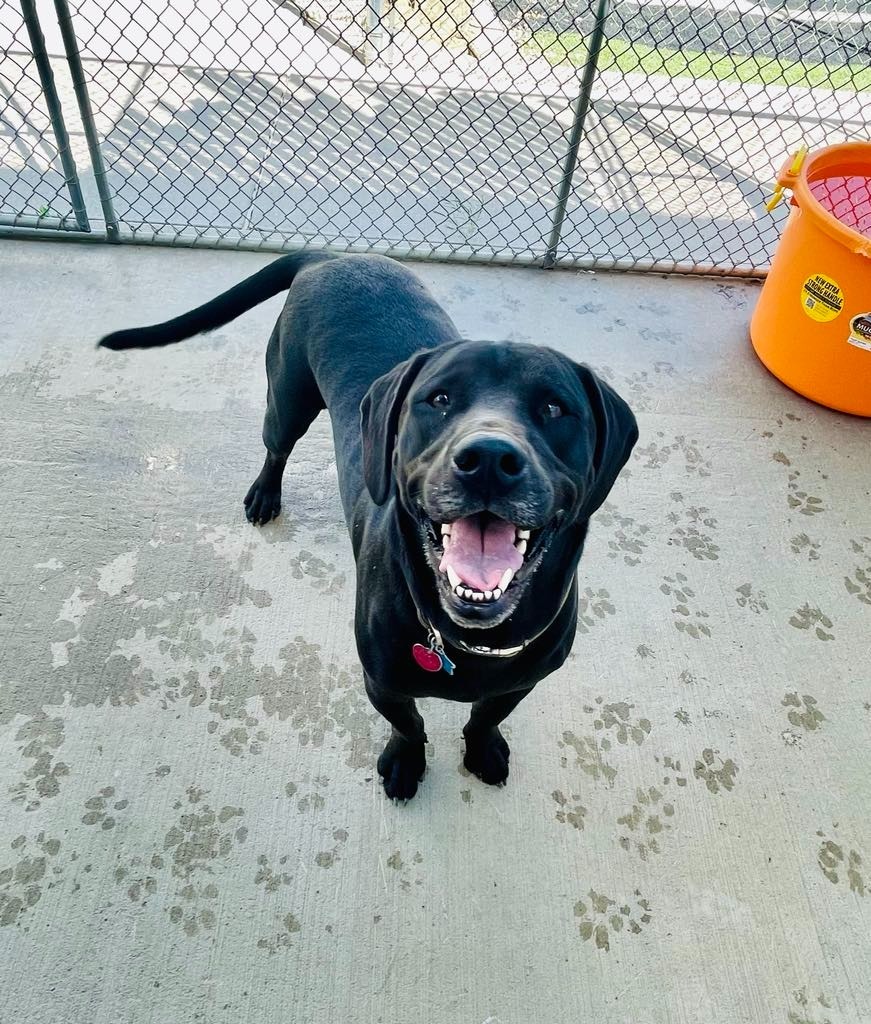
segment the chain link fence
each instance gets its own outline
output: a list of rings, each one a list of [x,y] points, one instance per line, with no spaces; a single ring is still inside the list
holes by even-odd
[[[51,64],[33,3],[24,0],[20,5],[12,0],[0,0],[0,225],[88,230],[88,221],[56,88]]]
[[[305,244],[414,257],[608,268],[758,273],[768,265],[784,211],[765,213],[774,169],[802,142],[812,147],[871,136],[871,10],[860,0],[443,0],[56,0],[31,0],[46,31],[49,20],[63,29],[50,56],[66,121],[80,118],[84,140],[76,157],[92,232],[127,241],[281,250]],[[4,63],[0,86],[17,99],[2,122],[0,208],[27,226],[51,209],[69,224],[56,124],[43,115],[44,81],[32,69],[34,54],[12,0],[1,0]]]

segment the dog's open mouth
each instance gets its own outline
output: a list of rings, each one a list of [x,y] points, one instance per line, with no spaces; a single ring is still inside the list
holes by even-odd
[[[544,551],[546,537],[550,532],[548,528],[535,530],[525,529],[487,512],[481,512],[446,523],[437,523],[430,520],[426,531],[434,556],[433,561],[442,582],[460,603],[475,605],[496,605],[510,592],[515,593],[536,567]]]

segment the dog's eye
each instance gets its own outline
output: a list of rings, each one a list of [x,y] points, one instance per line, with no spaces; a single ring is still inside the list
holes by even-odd
[[[450,405],[450,399],[446,392],[442,391],[438,391],[432,394],[428,401],[434,408],[445,409]]]
[[[550,419],[560,418],[564,413],[564,409],[562,405],[555,401],[548,401],[542,408],[542,413],[545,418]]]

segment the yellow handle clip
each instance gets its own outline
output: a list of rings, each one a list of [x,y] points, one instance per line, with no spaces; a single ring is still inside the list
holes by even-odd
[[[781,201],[786,188],[791,188],[801,169],[808,153],[808,145],[802,145],[794,154],[788,166],[784,166],[777,178],[775,191],[772,197],[766,204],[766,210],[771,213]]]

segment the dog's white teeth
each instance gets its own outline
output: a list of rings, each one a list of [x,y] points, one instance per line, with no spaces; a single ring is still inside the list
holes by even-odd
[[[461,582],[460,578],[456,572],[452,567],[447,567],[447,575],[452,589],[456,591]]]
[[[531,535],[531,531],[527,529],[523,530],[518,529],[517,532],[517,540],[529,540]]]
[[[453,588],[454,593],[462,599],[474,602],[488,602],[497,600],[502,596],[503,590],[498,587],[492,590],[479,591],[465,586],[461,584],[457,584]]]
[[[515,574],[513,569],[510,568],[506,569],[501,578],[499,584],[499,589],[504,592],[508,587]]]
[[[440,530],[441,536],[451,536],[451,528],[450,524],[441,524]]]
[[[526,539],[518,541],[515,545],[516,549],[523,555],[525,555],[528,544]]]

